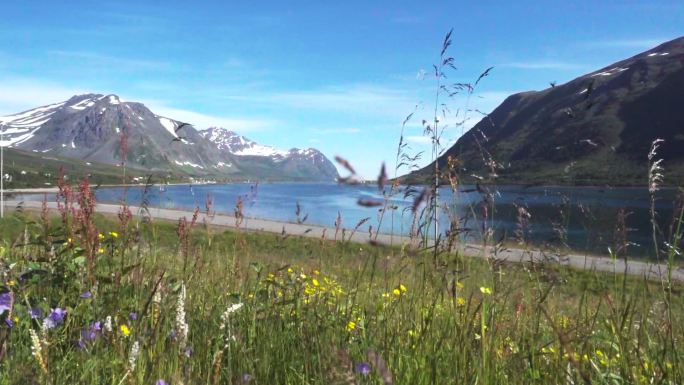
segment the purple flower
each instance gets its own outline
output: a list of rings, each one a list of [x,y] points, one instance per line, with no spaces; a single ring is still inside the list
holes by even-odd
[[[165,380],[161,379],[158,379],[155,384],[156,385],[168,385],[168,384]]]
[[[81,341],[92,341],[96,339],[97,338],[97,334],[94,330],[90,329],[86,329],[81,331]]]
[[[129,315],[129,320],[134,321],[136,321],[138,317],[138,316],[136,312],[130,312]]]
[[[88,291],[84,292],[84,293],[80,295],[80,298],[85,299],[90,298],[92,297],[92,293],[89,291]]]
[[[357,363],[355,367],[357,373],[362,374],[360,375],[366,376],[370,374],[371,372],[371,365],[365,362],[360,362],[362,363]]]
[[[44,319],[44,323],[48,329],[51,329],[62,324],[65,317],[67,313],[64,309],[58,308],[54,308],[51,312],[49,316]]]
[[[5,321],[5,322],[9,328],[10,328],[14,327],[14,323],[10,318],[6,318]]]
[[[13,301],[13,296],[11,292],[7,292],[0,294],[0,315],[2,315],[5,311],[10,312],[12,311]]]
[[[192,347],[193,346],[189,346],[185,349],[185,353],[186,357],[190,358],[193,355],[194,351]]]
[[[37,307],[31,307],[28,311],[28,313],[31,319],[38,319],[43,317],[43,312],[41,308]]]
[[[247,383],[251,381],[253,377],[252,376],[252,375],[248,373],[244,373],[242,376],[242,379],[243,383]]]
[[[87,347],[85,342],[82,338],[75,342],[76,347],[81,350],[83,350]]]
[[[102,322],[100,321],[96,321],[90,324],[92,325],[90,326],[91,330],[95,331],[96,332],[101,332],[102,330]]]

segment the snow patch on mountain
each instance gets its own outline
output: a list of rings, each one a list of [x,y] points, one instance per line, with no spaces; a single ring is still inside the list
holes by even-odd
[[[158,116],[157,118],[164,128],[172,135],[177,138],[178,136],[175,131],[176,127],[176,125],[174,121],[170,119],[164,117],[160,117]]]

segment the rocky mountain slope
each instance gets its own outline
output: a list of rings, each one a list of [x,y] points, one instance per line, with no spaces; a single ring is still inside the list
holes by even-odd
[[[468,182],[481,180],[519,183],[645,185],[647,178],[647,156],[652,141],[657,138],[664,139],[657,156],[664,159],[666,180],[672,184],[682,183],[684,175],[684,36],[575,79],[569,82],[540,91],[525,92],[510,96],[488,116],[472,128],[438,159],[440,169],[444,169],[450,156],[460,161],[460,173]],[[406,181],[426,181],[435,167],[430,165],[407,176]]]
[[[333,165],[317,150],[292,150],[278,159],[256,153],[248,159],[221,148],[192,126],[166,117],[156,115],[141,103],[127,102],[115,95],[87,94],[75,96],[63,102],[37,108],[13,115],[0,117],[0,129],[3,133],[2,145],[41,156],[48,155],[113,165],[121,165],[124,154],[126,167],[143,170],[178,172],[193,176],[259,180],[333,180],[337,175]],[[310,151],[316,155],[304,156],[302,151]]]

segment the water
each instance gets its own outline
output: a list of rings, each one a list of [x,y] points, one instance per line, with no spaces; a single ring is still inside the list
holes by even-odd
[[[653,253],[650,217],[650,198],[646,188],[552,187],[529,187],[505,185],[491,189],[495,207],[486,211],[487,227],[494,229],[494,238],[514,241],[515,233],[519,229],[518,206],[524,207],[531,214],[525,237],[536,244],[556,247],[565,243],[574,250],[605,254],[610,246],[615,248],[617,218],[620,208],[629,213],[626,220],[628,240],[634,244],[629,249],[630,256],[646,256]],[[367,185],[356,186],[316,183],[271,183],[273,184],[180,185],[150,188],[147,197],[150,206],[164,208],[193,210],[196,206],[203,210],[207,197],[212,197],[215,212],[233,214],[238,197],[244,201],[244,216],[290,222],[297,221],[296,210],[297,202],[301,208],[300,218],[308,224],[334,227],[339,212],[344,228],[352,229],[363,219],[369,218],[358,230],[368,232],[368,226],[385,233],[408,234],[411,230],[413,197],[404,198],[403,190],[390,199],[390,204],[398,207],[394,212],[388,211],[381,224],[379,208],[360,207],[357,203],[359,198],[382,200],[382,195],[375,186]],[[456,199],[448,188],[440,188],[440,202],[459,218],[462,228],[470,229],[461,235],[461,240],[478,240],[482,236],[484,212],[482,203],[483,195],[471,186],[463,186]],[[99,202],[119,203],[126,192],[129,205],[141,205],[144,187],[101,188],[95,193]],[[677,190],[664,189],[659,191],[656,206],[659,224],[668,236]],[[442,210],[440,214],[440,229],[448,229],[448,215]],[[43,195],[23,195],[24,200],[43,200]]]

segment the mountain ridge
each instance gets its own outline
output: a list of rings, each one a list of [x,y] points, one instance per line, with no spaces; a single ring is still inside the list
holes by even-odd
[[[647,157],[651,143],[657,138],[666,140],[659,148],[658,156],[664,158],[666,183],[675,184],[684,178],[684,109],[676,107],[684,104],[684,36],[568,81],[543,90],[517,93],[508,97],[486,117],[469,130],[438,158],[439,169],[445,172],[449,157],[457,159],[465,182],[492,182],[546,184],[578,184],[644,185],[647,178]],[[403,177],[406,182],[426,182],[434,169],[434,163]]]
[[[318,150],[312,149],[313,157],[294,156],[300,153],[285,154],[280,164],[264,154],[254,153],[248,159],[221,149],[193,126],[171,118],[157,115],[141,103],[125,101],[114,94],[98,94],[91,93],[74,96],[65,101],[35,108],[11,115],[0,117],[0,128],[3,134],[2,145],[24,151],[121,166],[125,163],[126,167],[157,172],[164,171],[183,173],[195,177],[213,177],[225,179],[274,180],[333,180],[338,176],[333,164]]]

